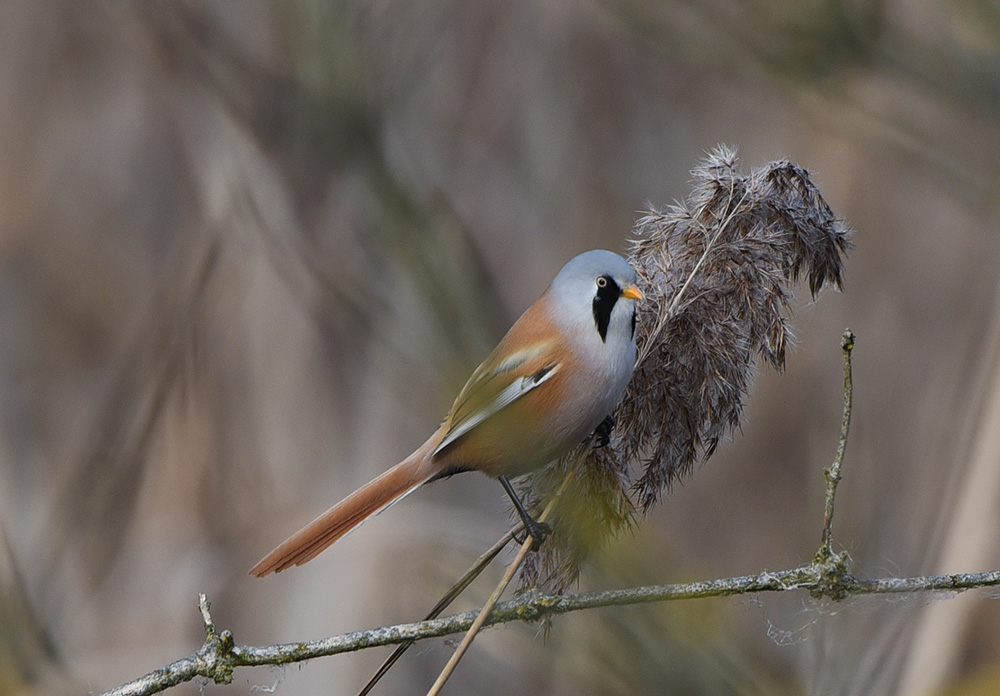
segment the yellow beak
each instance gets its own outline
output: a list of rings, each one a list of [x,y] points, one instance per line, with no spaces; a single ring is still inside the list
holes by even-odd
[[[629,299],[636,300],[640,300],[644,297],[641,291],[634,285],[630,285],[621,291],[621,296]]]

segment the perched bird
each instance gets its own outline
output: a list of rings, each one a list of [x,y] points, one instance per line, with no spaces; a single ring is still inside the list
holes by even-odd
[[[378,513],[427,482],[465,471],[478,471],[500,480],[537,545],[548,532],[548,526],[529,517],[507,478],[528,473],[564,455],[604,423],[626,389],[636,358],[635,334],[636,301],[642,298],[633,268],[621,257],[609,251],[591,250],[572,259],[560,271],[545,292],[523,314],[467,381],[439,429],[407,458],[342,500],[273,550],[252,568],[251,574],[259,577],[307,562],[372,515]]]

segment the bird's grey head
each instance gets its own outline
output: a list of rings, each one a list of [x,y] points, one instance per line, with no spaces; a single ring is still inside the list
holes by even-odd
[[[561,312],[567,313],[560,319],[577,327],[583,324],[603,342],[608,342],[609,332],[615,340],[634,341],[635,315],[634,301],[642,296],[636,288],[636,273],[624,258],[612,252],[604,250],[593,250],[580,254],[571,260],[562,268],[553,281],[550,289]]]

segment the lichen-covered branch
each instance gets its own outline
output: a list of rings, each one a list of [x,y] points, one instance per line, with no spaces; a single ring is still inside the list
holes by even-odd
[[[794,569],[699,582],[659,585],[584,593],[557,595],[529,594],[498,604],[485,622],[485,626],[514,622],[533,622],[555,615],[595,608],[768,592],[806,590],[815,597],[826,597],[836,600],[849,596],[941,591],[960,592],[976,588],[1000,586],[1000,570],[982,573],[871,579],[857,578],[850,574],[844,557],[832,563],[812,563]],[[357,650],[449,635],[468,630],[479,612],[474,610],[442,618],[360,631],[313,641],[255,647],[234,645],[228,630],[216,635],[212,628],[203,647],[196,653],[107,692],[102,696],[149,696],[200,676],[218,683],[230,683],[236,667],[288,664]]]

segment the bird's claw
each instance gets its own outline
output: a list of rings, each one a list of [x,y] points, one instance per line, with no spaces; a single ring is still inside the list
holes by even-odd
[[[514,539],[518,543],[523,545],[529,536],[532,540],[531,551],[534,552],[538,551],[542,544],[552,532],[552,527],[548,523],[536,520],[531,520],[530,524],[526,525],[525,530],[513,535]]]

